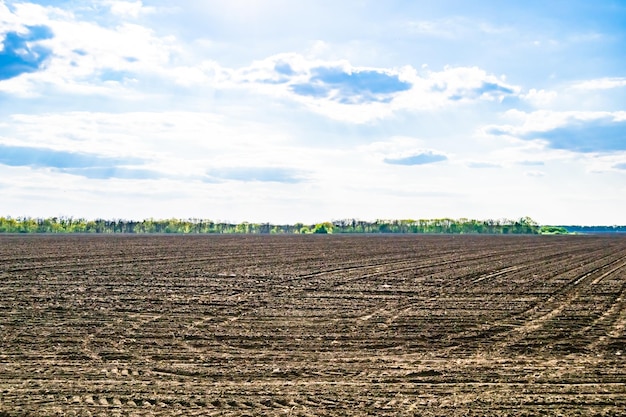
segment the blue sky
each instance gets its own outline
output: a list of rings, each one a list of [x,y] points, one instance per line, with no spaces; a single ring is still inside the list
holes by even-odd
[[[449,217],[487,219],[531,217],[542,224],[626,224],[626,1],[387,1],[363,0],[296,2],[287,0],[131,1],[0,1],[0,215],[138,219],[149,218],[207,218],[220,221],[290,223],[352,218],[367,220]]]

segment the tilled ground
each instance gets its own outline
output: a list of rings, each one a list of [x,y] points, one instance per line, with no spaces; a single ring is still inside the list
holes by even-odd
[[[429,415],[626,415],[626,237],[592,236],[229,236],[27,236],[0,235],[0,415],[230,415],[234,416]]]

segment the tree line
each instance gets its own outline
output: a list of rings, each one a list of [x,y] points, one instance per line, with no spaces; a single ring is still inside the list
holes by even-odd
[[[493,220],[453,219],[448,218],[411,220],[384,220],[366,221],[354,219],[337,220],[314,224],[299,223],[283,225],[244,222],[240,223],[216,222],[204,219],[147,219],[139,221],[116,219],[111,220],[103,219],[90,220],[81,218],[63,217],[40,218],[22,217],[0,217],[0,233],[50,233],[151,234],[298,234],[363,233],[410,233],[433,234],[540,234],[543,228],[528,216],[516,220],[504,219]]]
[[[593,234],[604,233],[626,233],[626,225],[599,226],[588,226],[566,225],[561,227],[568,232],[566,233],[582,234],[595,233]]]

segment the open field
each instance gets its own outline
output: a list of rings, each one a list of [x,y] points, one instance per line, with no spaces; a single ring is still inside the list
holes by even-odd
[[[270,416],[549,415],[626,415],[626,236],[421,236],[417,235],[297,236],[28,236],[0,235],[0,415],[181,415]]]

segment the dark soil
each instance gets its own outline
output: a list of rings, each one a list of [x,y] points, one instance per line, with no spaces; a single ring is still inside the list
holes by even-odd
[[[293,236],[78,236],[0,235],[0,416],[102,415],[361,416],[422,416],[625,415],[626,404],[626,236],[417,236],[413,235]]]

